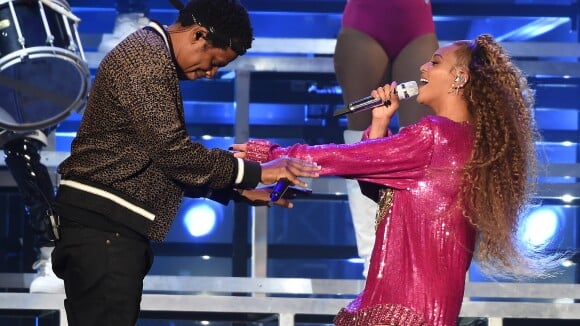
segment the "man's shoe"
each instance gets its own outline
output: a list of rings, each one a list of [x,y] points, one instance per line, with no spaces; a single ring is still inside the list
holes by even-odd
[[[30,293],[65,293],[64,284],[63,280],[57,277],[52,270],[52,265],[50,256],[54,247],[42,247],[41,252],[40,259],[35,262],[32,267],[33,269],[37,270],[37,275],[30,284]]]

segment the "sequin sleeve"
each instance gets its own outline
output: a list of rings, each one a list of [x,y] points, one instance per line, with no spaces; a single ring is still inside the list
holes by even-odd
[[[256,158],[268,151],[267,161],[283,156],[294,157],[318,163],[322,168],[321,175],[332,176],[338,176],[387,185],[394,188],[404,188],[422,177],[430,161],[433,148],[434,133],[432,123],[429,119],[423,119],[419,123],[405,128],[395,135],[376,139],[369,139],[353,144],[329,144],[312,146],[301,144],[297,144],[284,148],[268,142],[256,142],[260,150],[253,146],[248,146],[248,153],[253,152]],[[256,152],[263,153],[256,156]]]
[[[251,139],[246,144],[246,154],[245,159],[247,160],[254,161],[262,163],[266,162],[272,159],[270,156],[270,152],[275,148],[279,147],[278,145],[270,142],[271,141],[260,139]]]

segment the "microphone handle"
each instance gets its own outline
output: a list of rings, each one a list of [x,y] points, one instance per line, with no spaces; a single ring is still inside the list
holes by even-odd
[[[374,108],[375,107],[379,106],[387,103],[383,102],[380,98],[375,98],[371,96],[368,96],[353,102],[348,106],[350,111],[360,111]]]
[[[377,107],[384,104],[388,105],[390,103],[385,103],[379,98],[375,98],[371,96],[368,96],[351,103],[345,107],[341,109],[334,112],[333,116],[336,117],[342,116],[351,113],[367,110]]]
[[[333,116],[336,117],[348,114],[375,108],[376,107],[384,104],[388,106],[391,102],[388,100],[384,102],[381,99],[372,97],[373,96],[368,96],[350,103],[345,107],[334,112]],[[414,81],[411,81],[399,84],[398,84],[396,88],[396,93],[399,99],[402,100],[410,98],[418,94],[418,84]]]

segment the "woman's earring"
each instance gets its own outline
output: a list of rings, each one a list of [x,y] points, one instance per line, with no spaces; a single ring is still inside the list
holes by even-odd
[[[455,79],[454,81],[455,83],[453,83],[452,82],[451,87],[448,93],[453,93],[456,95],[458,95],[459,89],[463,87],[463,85],[461,84],[455,84],[457,83],[461,83],[463,81],[463,77],[462,76],[458,74]]]
[[[454,83],[452,83],[450,88],[448,92],[449,94],[454,93],[452,94],[458,95],[458,91],[460,87],[458,86]]]

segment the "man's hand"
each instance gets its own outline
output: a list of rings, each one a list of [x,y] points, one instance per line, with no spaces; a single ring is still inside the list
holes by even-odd
[[[321,167],[315,162],[307,161],[296,158],[293,158],[284,156],[261,164],[262,172],[260,182],[266,185],[272,184],[282,179],[288,179],[292,185],[307,188],[307,184],[297,177],[318,178]],[[247,144],[235,144],[229,149],[234,151],[234,157],[245,159],[247,151]]]
[[[307,188],[308,184],[299,179],[298,177],[317,178],[321,169],[316,163],[288,157],[281,157],[274,160],[261,164],[262,169],[261,182],[266,185],[272,184],[282,179],[286,178],[294,185]]]

